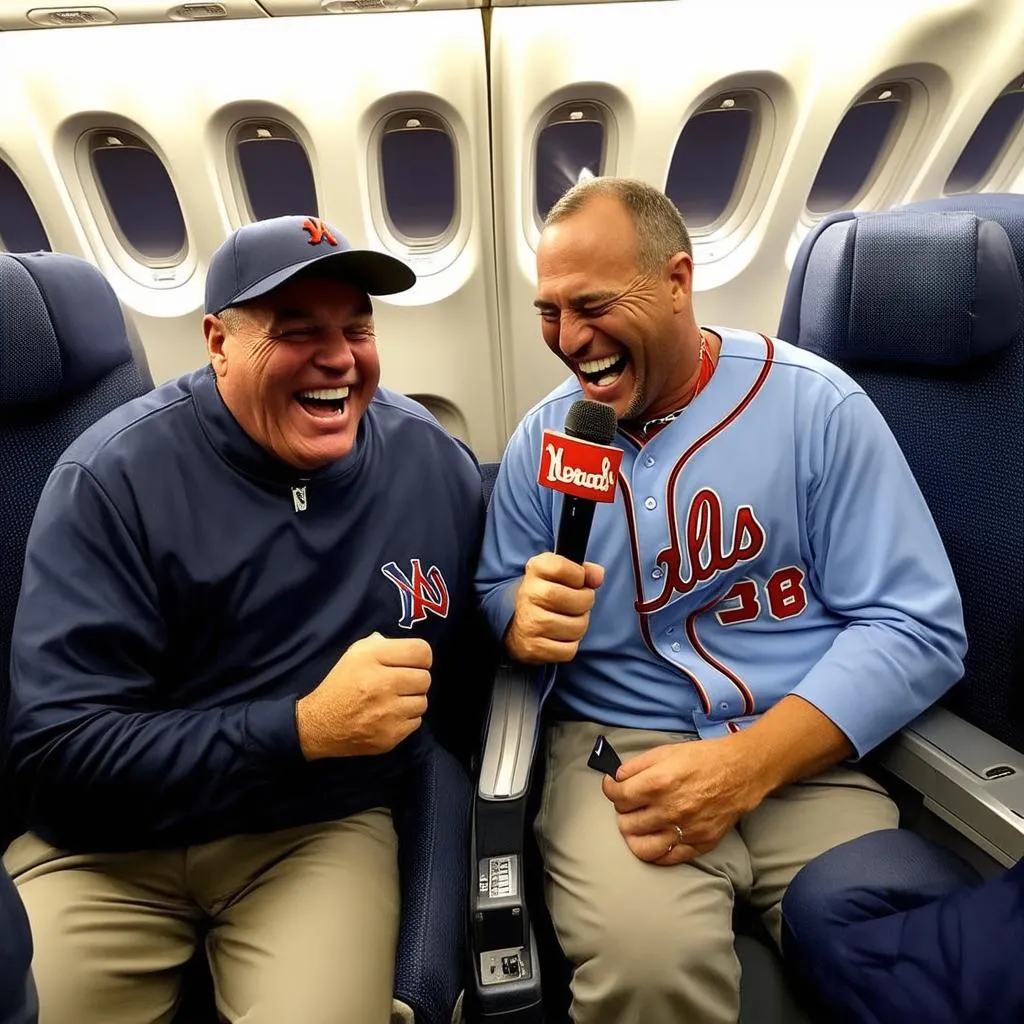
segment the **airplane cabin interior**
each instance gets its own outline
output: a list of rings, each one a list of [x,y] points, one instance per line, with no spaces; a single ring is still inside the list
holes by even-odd
[[[802,344],[815,320],[814,262],[835,226],[893,209],[967,211],[1002,224],[1024,275],[1024,5],[1017,0],[866,0],[858,5],[802,0],[610,0],[196,0],[96,0],[81,6],[0,0],[0,253],[63,253],[93,266],[116,294],[144,378],[155,386],[204,365],[203,296],[209,258],[231,231],[249,222],[292,213],[320,217],[337,226],[353,245],[392,253],[416,271],[411,290],[374,299],[382,385],[415,399],[493,471],[522,417],[567,376],[546,346],[535,307],[537,245],[547,210],[575,183],[602,175],[638,178],[664,190],[683,215],[694,245],[694,306],[701,325],[729,325]],[[1021,324],[998,367],[965,371],[944,391],[911,368],[896,372],[879,401],[936,516],[964,595],[971,650],[965,682],[871,757],[871,766],[901,805],[902,825],[957,853],[988,879],[1024,857],[1024,555],[1020,527],[1024,489],[1024,329]],[[456,967],[396,991],[392,1019],[418,1024],[567,1020],[567,972],[544,912],[529,840],[541,708],[527,680],[506,665],[496,678],[475,779],[450,782],[474,811],[453,835],[467,844],[456,904],[466,916]],[[820,1022],[800,998],[765,933],[737,917],[742,1024]],[[0,394],[31,372],[3,349],[19,315],[9,294],[0,296]],[[212,1021],[207,979],[199,978],[177,1021]],[[0,576],[21,576],[12,540],[0,547]],[[509,867],[528,890],[493,888],[495,865]],[[19,443],[0,400],[0,448]],[[21,464],[0,454],[10,499]],[[430,799],[446,802],[443,772]],[[420,961],[442,956],[426,941]]]

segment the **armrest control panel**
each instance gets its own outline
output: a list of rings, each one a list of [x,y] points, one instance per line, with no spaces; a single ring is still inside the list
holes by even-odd
[[[481,952],[482,962],[485,955],[508,954],[508,950],[519,951],[527,946],[525,903],[523,896],[523,880],[521,876],[521,859],[516,853],[482,858],[478,862],[478,888],[473,909],[474,947]]]

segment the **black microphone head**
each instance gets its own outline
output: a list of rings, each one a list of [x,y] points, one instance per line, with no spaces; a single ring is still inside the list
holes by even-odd
[[[591,400],[581,399],[574,402],[567,413],[564,424],[564,432],[570,436],[596,444],[609,445],[614,439],[617,426],[617,417],[613,408],[606,404]]]

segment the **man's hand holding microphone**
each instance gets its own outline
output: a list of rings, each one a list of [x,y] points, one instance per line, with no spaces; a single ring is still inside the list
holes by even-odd
[[[539,553],[526,563],[524,575],[518,586],[514,613],[505,637],[506,648],[515,659],[531,664],[568,662],[573,659],[586,632],[597,591],[604,578],[604,567],[584,560],[596,503],[613,501],[621,451],[608,447],[616,434],[616,415],[610,406],[581,399],[573,404],[566,417],[563,433],[545,431],[538,477],[539,484],[561,491],[565,495],[554,552]]]

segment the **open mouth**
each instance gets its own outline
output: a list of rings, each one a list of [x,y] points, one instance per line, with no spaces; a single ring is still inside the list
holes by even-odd
[[[622,374],[628,365],[628,355],[610,356],[578,363],[578,369],[581,375],[588,383],[600,387],[605,387],[614,384]]]
[[[346,407],[350,389],[346,387],[322,389],[313,389],[301,391],[296,394],[296,399],[306,412],[317,418],[326,419],[343,415]]]

